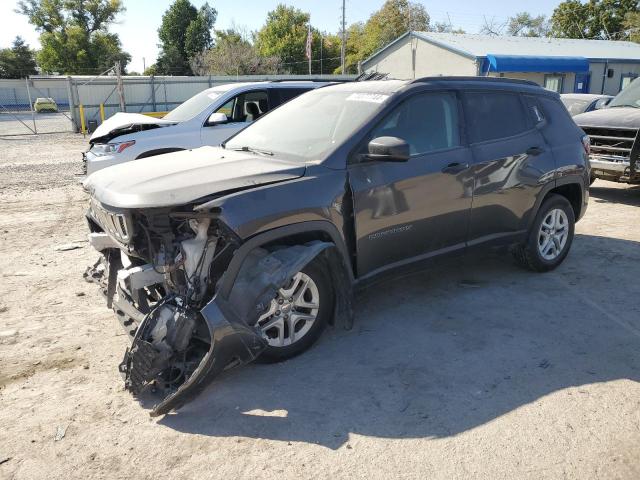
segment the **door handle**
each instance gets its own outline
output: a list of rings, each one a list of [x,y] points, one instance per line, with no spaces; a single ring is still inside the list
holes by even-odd
[[[461,172],[469,168],[469,164],[467,163],[453,162],[448,165],[442,169],[442,173],[452,174],[456,174]]]
[[[536,146],[532,147],[530,147],[526,152],[527,155],[535,156],[539,155],[545,151],[544,148]]]

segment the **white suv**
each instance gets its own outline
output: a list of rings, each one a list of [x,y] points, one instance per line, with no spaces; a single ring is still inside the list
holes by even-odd
[[[90,137],[91,148],[83,154],[84,166],[84,173],[88,175],[107,167],[129,161],[176,151],[196,148],[207,145],[214,146],[218,145],[270,110],[303,93],[327,84],[323,82],[302,81],[292,82],[259,82],[226,84],[207,89],[191,98],[160,119],[136,113],[118,113],[101,124]]]

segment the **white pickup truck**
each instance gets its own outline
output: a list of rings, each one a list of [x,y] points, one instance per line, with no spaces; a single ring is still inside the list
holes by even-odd
[[[226,84],[207,89],[191,98],[160,119],[136,113],[118,113],[105,121],[96,129],[90,138],[90,149],[83,154],[83,173],[89,175],[104,168],[129,161],[182,150],[218,145],[270,110],[307,91],[327,84],[323,82],[301,81],[285,82],[259,82]]]

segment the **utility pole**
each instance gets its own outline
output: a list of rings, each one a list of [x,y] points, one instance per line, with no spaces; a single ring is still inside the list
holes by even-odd
[[[346,4],[346,0],[342,0],[342,18],[341,41],[341,72],[343,76],[345,73],[345,64],[346,42],[345,12]]]
[[[116,78],[117,82],[117,88],[119,96],[120,104],[120,108],[122,112],[126,112],[126,105],[124,91],[124,87],[122,77],[121,63],[119,60],[115,65]]]

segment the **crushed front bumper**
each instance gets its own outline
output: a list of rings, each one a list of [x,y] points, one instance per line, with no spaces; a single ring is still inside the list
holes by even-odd
[[[223,371],[238,366],[249,363],[259,356],[266,346],[265,342],[256,332],[242,321],[236,318],[224,301],[215,298],[201,310],[200,314],[204,320],[210,336],[210,345],[207,352],[196,369],[182,385],[174,392],[163,398],[161,402],[155,405],[150,413],[151,416],[160,416],[179,408],[200,394],[209,383]],[[142,340],[141,334],[146,330],[143,322],[134,338],[131,349],[127,350],[120,368],[125,377],[125,381],[135,374],[136,366],[133,358],[141,344],[150,345]],[[151,352],[150,358],[144,359],[143,364],[153,359],[155,352]]]
[[[162,415],[180,407],[194,398],[222,371],[251,362],[266,348],[267,344],[254,324],[279,289],[296,273],[322,252],[335,244],[317,241],[304,245],[297,245],[270,252],[259,248],[235,257],[220,281],[220,287],[212,299],[200,309],[191,308],[182,300],[176,301],[176,310],[180,310],[185,314],[174,318],[196,319],[200,328],[203,323],[207,331],[192,329],[183,338],[187,338],[188,348],[179,348],[169,342],[157,342],[156,331],[162,320],[161,308],[178,298],[170,296],[145,312],[140,311],[131,287],[143,288],[156,280],[151,273],[140,267],[134,272],[122,266],[120,251],[114,248],[101,236],[94,236],[92,244],[103,253],[103,259],[87,271],[85,278],[100,284],[107,298],[107,305],[114,310],[128,334],[133,336],[131,347],[126,352],[119,369],[125,379],[125,387],[137,396],[174,366],[173,361],[177,365],[196,344],[202,346],[202,337],[206,337],[206,352],[199,354],[189,370],[181,369],[185,379],[177,386],[164,390],[164,395],[151,411],[152,416]],[[174,331],[181,328],[178,320],[173,324]],[[171,336],[165,331],[163,339]]]

